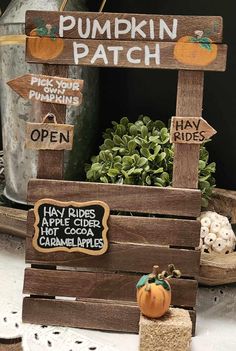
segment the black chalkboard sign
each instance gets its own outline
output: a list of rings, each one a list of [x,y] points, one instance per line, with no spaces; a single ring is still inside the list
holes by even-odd
[[[35,233],[33,239],[33,247],[38,251],[46,253],[58,251],[71,252],[82,252],[91,255],[102,255],[107,251],[108,247],[107,233],[108,229],[107,223],[110,211],[108,206],[106,203],[99,201],[94,201],[81,203],[73,202],[62,202],[50,199],[42,199],[36,203],[34,208],[35,220],[34,229],[35,227]]]

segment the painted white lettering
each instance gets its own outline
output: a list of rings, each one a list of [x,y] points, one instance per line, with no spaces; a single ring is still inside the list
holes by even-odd
[[[177,33],[178,21],[177,19],[173,19],[173,23],[172,30],[171,30],[163,19],[160,19],[160,35],[159,35],[161,40],[163,40],[165,36],[165,31],[169,37],[173,40],[177,37]]]
[[[89,52],[89,49],[87,45],[83,44],[79,44],[75,42],[73,42],[73,44],[74,60],[75,64],[79,64],[80,59],[81,59],[87,56]]]
[[[130,48],[127,52],[127,58],[130,63],[135,64],[139,64],[141,63],[141,59],[137,58],[135,60],[132,56],[132,54],[136,51],[141,51],[143,50],[139,47],[132,47],[134,48]]]
[[[142,21],[138,24],[136,24],[136,20],[137,21],[135,17],[132,17],[131,22],[132,20],[132,27],[131,34],[131,38],[134,39],[136,38],[137,32],[142,38],[146,38],[146,34],[141,28],[145,26],[146,26],[147,22],[147,21],[144,20]]]
[[[155,63],[156,65],[160,65],[160,46],[161,45],[157,44],[155,46],[155,53],[151,54],[150,49],[151,48],[147,45],[145,45],[145,65],[149,66],[150,64],[150,59],[155,59]]]
[[[64,36],[64,32],[67,31],[72,30],[76,24],[76,21],[74,17],[72,16],[68,16],[60,15],[59,22],[59,36],[62,37]]]
[[[125,49],[121,46],[118,46],[114,47],[110,47],[106,48],[109,49],[107,50],[113,52],[113,61],[114,65],[117,65],[119,62],[119,52],[124,50]]]
[[[106,39],[111,39],[111,24],[110,20],[107,20],[103,26],[103,28],[101,25],[98,20],[95,19],[93,23],[92,35],[91,36],[92,39],[96,38],[97,34],[97,32],[101,35],[107,34],[106,35]]]
[[[115,18],[115,38],[118,39],[122,35],[124,35],[130,32],[131,30],[131,22],[125,19],[123,19]]]
[[[100,59],[104,61],[104,64],[108,65],[108,60],[105,50],[104,46],[101,44],[100,44],[97,49],[92,59],[91,58],[91,63],[93,64],[98,60]]]
[[[84,38],[85,39],[89,37],[91,30],[91,22],[89,18],[86,18],[85,31],[84,33],[83,30],[83,25],[82,18],[79,18],[78,21],[78,33],[80,37],[80,38]]]

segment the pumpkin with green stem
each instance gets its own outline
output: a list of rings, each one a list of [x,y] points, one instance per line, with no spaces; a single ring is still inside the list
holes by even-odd
[[[159,318],[163,316],[168,310],[170,306],[171,302],[171,287],[167,279],[173,278],[177,278],[181,276],[181,272],[175,269],[174,265],[168,265],[168,272],[164,271],[159,274],[159,266],[154,266],[151,274],[143,276],[139,281],[137,285],[137,301],[140,309],[143,315],[150,318]]]

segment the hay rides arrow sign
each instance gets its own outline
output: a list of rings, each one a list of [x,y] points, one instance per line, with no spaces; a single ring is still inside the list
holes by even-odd
[[[108,243],[107,236],[108,228],[107,223],[109,216],[110,209],[106,203],[99,201],[93,201],[81,203],[75,202],[64,202],[48,199],[42,199],[36,203],[34,208],[35,220],[34,229],[35,227],[35,233],[33,239],[33,247],[40,252],[46,253],[58,251],[69,252],[80,252],[97,256],[102,255],[108,250]]]
[[[22,97],[26,99],[48,103],[67,105],[78,106],[82,103],[82,98],[83,96],[81,92],[84,84],[83,80],[48,76],[44,75],[27,74],[12,80],[7,83],[12,89]]]
[[[170,134],[170,142],[178,144],[202,144],[218,132],[208,124],[203,118],[199,117],[172,117],[172,120]]]

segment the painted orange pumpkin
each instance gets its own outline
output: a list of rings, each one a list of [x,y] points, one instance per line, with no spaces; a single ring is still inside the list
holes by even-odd
[[[189,36],[181,37],[175,46],[174,51],[174,56],[177,61],[183,64],[187,65],[202,66],[206,66],[213,62],[216,59],[218,50],[217,45],[212,43],[211,39],[205,37],[197,38]]]
[[[162,277],[158,274],[158,266],[154,266],[152,274],[146,275],[142,277],[139,281],[137,285],[137,301],[140,309],[143,315],[150,318],[159,318],[163,316],[168,310],[170,306],[171,300],[171,289],[170,285],[167,280]]]
[[[30,36],[28,39],[28,48],[30,52],[31,55],[35,58],[37,58],[43,60],[51,60],[57,57],[62,53],[64,46],[64,44],[63,39],[55,37],[54,38],[50,37],[39,37],[37,31],[37,29],[35,29],[30,32]]]

